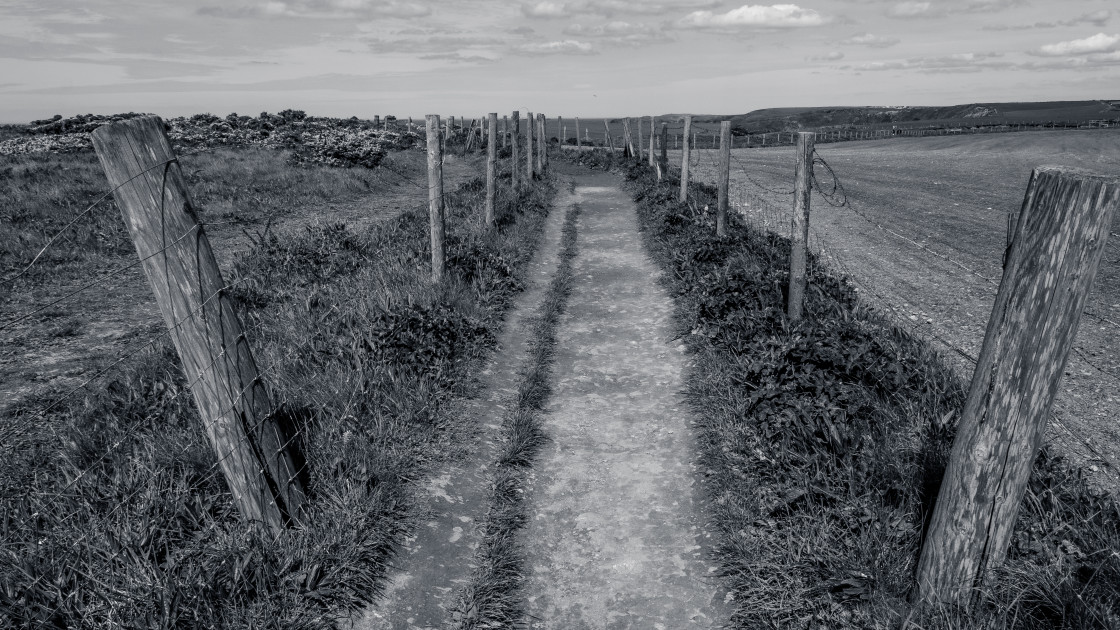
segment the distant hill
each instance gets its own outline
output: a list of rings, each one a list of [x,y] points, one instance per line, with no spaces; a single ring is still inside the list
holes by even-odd
[[[989,124],[1027,122],[1057,122],[1064,121],[1083,122],[1091,120],[1120,118],[1120,100],[1009,103],[978,103],[941,107],[911,106],[890,107],[884,106],[843,107],[781,108],[763,109],[737,115],[696,115],[692,120],[706,128],[725,120],[731,120],[733,129],[738,133],[752,133],[861,127],[908,127],[929,124]]]

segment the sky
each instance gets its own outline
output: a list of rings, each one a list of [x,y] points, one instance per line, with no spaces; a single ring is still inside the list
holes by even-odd
[[[768,107],[868,105],[945,105],[985,102],[1120,99],[1120,8],[1114,0],[799,0],[795,3],[744,4],[737,0],[555,0],[549,1],[441,0],[0,0],[0,122],[24,122],[57,114],[149,112],[171,117],[204,112],[249,114],[293,108],[317,115],[348,117],[505,114],[514,109],[566,116],[635,116],[674,113],[737,114]]]

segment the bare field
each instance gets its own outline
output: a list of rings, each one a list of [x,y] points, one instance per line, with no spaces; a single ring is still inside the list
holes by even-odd
[[[942,347],[956,362],[963,377],[970,380],[973,364],[948,347],[944,341],[975,357],[979,351],[1001,273],[1009,213],[1020,206],[1031,170],[1040,164],[1078,167],[1104,174],[1120,174],[1120,130],[1009,133],[992,135],[894,139],[821,145],[817,153],[836,171],[852,207],[833,207],[818,193],[812,200],[813,244],[827,262],[849,276],[867,299]],[[1120,220],[1118,216],[1068,365],[1049,434],[1049,444],[1083,466],[1096,486],[1120,493],[1120,390]],[[787,235],[791,208],[794,165],[792,147],[736,150],[733,157],[731,201],[747,220]],[[691,167],[702,181],[715,182],[715,151],[703,150]],[[814,173],[826,190],[831,189],[831,177],[819,165]],[[669,151],[671,164],[680,164],[680,152]]]

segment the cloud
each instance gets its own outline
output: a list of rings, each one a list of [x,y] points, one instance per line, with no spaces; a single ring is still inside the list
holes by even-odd
[[[817,56],[811,56],[806,58],[807,61],[837,61],[844,58],[844,52],[832,51],[823,55]]]
[[[940,10],[933,6],[932,2],[905,1],[894,5],[886,12],[889,17],[906,19],[913,18],[933,17],[942,15]]]
[[[1112,12],[1108,10],[1102,10],[1094,12],[1083,14],[1070,19],[1057,21],[1043,22],[1038,22],[1026,25],[985,25],[982,30],[996,31],[1017,30],[1042,29],[1055,28],[1063,26],[1078,26],[1084,24],[1090,24],[1095,26],[1102,27],[1111,19]]]
[[[1116,51],[1120,42],[1120,35],[1108,35],[1102,32],[1086,38],[1043,45],[1034,53],[1043,56],[1068,56],[1083,55],[1095,53],[1110,53]]]
[[[1027,0],[971,0],[968,4],[964,6],[963,11],[971,13],[988,13],[1000,11],[1010,8],[1020,6],[1027,4]]]
[[[610,18],[616,15],[659,15],[675,11],[710,8],[720,4],[722,0],[674,0],[659,2],[651,2],[643,0],[576,0],[571,2],[562,2],[542,1],[530,4],[521,4],[521,13],[527,17],[542,19],[551,19],[569,17],[577,15],[596,15]]]
[[[271,0],[250,5],[240,6],[202,6],[195,12],[200,15],[228,18],[283,17],[316,18],[339,18],[363,16],[375,16],[381,18],[410,18],[423,17],[431,14],[431,8],[424,3],[399,0]]]
[[[977,72],[987,69],[1012,67],[1012,63],[1000,60],[1002,53],[960,53],[943,56],[921,57],[898,60],[871,62],[850,66],[845,66],[841,69],[848,69],[864,71],[914,70],[933,73],[944,73]]]
[[[527,17],[536,18],[556,18],[567,17],[570,15],[565,4],[561,3],[547,2],[539,2],[533,5],[521,5],[521,13]]]
[[[595,54],[594,48],[591,44],[575,40],[560,40],[545,42],[524,44],[515,49],[522,54],[538,56],[543,55],[566,54],[577,54],[582,55]]]
[[[684,28],[709,29],[734,29],[747,27],[764,28],[791,28],[819,26],[828,23],[829,19],[812,9],[804,9],[794,4],[777,4],[775,5],[747,5],[719,14],[704,10],[692,12],[677,22],[678,26]]]
[[[620,21],[612,21],[604,24],[586,25],[575,23],[568,26],[563,30],[564,34],[582,38],[595,38],[603,42],[621,45],[639,45],[669,41],[673,39],[668,33],[653,25]]]
[[[840,44],[847,45],[854,45],[867,46],[873,48],[888,48],[901,42],[898,38],[880,36],[868,33],[865,33],[852,36],[840,42]]]

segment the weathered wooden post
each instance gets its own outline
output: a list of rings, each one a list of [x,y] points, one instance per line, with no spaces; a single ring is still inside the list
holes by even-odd
[[[667,123],[662,123],[661,130],[660,145],[660,168],[658,172],[658,180],[661,181],[662,177],[662,170],[667,177],[668,173],[668,161],[667,150],[668,146],[667,142],[668,136],[668,127]]]
[[[513,189],[516,193],[520,190],[519,167],[519,152],[520,118],[518,109],[512,112],[510,132],[511,162],[511,178]]]
[[[730,165],[731,121],[722,121],[720,129],[720,142],[717,207],[716,220],[716,232],[718,238],[726,235]]]
[[[607,119],[604,119],[605,132],[604,139],[605,143],[609,148],[609,158],[611,163],[613,164],[615,149],[613,142],[613,138],[610,132],[609,124]]]
[[[582,146],[579,131],[579,118],[575,116],[574,120],[576,140],[576,146],[577,150],[580,150]]]
[[[643,159],[643,147],[642,124],[642,118],[640,117],[634,119],[636,130],[637,140],[635,148],[636,152],[636,157],[640,163]],[[651,132],[652,134],[652,127]]]
[[[535,173],[534,168],[534,148],[533,144],[534,138],[534,127],[536,124],[536,119],[532,112],[527,112],[526,137],[526,181],[529,185],[533,181]]]
[[[1002,564],[1035,459],[1045,435],[1047,421],[1107,240],[1113,216],[1120,203],[1120,179],[1059,167],[1039,167],[1032,173],[1019,215],[1013,218],[1012,237],[987,330],[919,560],[917,575],[917,599],[935,603],[971,604],[993,570]]]
[[[691,131],[692,115],[686,115],[684,119],[684,124],[681,173],[680,186],[679,201],[683,203],[687,200],[689,171],[690,151],[689,141]]]
[[[546,127],[546,115],[539,113],[537,115],[537,124],[536,137],[537,151],[535,164],[537,175],[543,175],[545,168],[545,155],[547,144],[545,129]]]
[[[630,119],[627,118],[622,119],[623,129],[622,141],[621,141],[623,152],[623,158],[628,158],[633,156],[633,150],[631,136]]]
[[[787,313],[791,322],[797,322],[802,318],[804,294],[806,286],[806,269],[807,243],[809,228],[811,183],[813,154],[815,142],[815,132],[798,132],[797,137],[794,208],[791,229],[791,253]]]
[[[230,298],[223,292],[228,289],[185,186],[181,169],[159,117],[147,116],[102,126],[92,133],[92,142],[141,261],[144,270],[181,361],[209,441],[241,515],[248,521],[262,523],[275,535],[284,525],[298,523],[306,499],[293,438],[277,421],[267,391]]]
[[[487,191],[484,220],[486,227],[491,228],[494,224],[494,212],[496,188],[497,154],[497,112],[488,114],[487,170]]]
[[[445,245],[444,241],[445,229],[442,168],[443,154],[440,139],[440,121],[438,115],[426,115],[429,198],[430,232],[432,263],[432,279],[434,283],[442,283],[445,267]]]
[[[374,118],[374,127],[376,128],[380,128],[381,126],[381,122],[380,115],[375,115]]]
[[[649,166],[653,167],[655,164],[655,138],[656,134],[655,117],[649,116],[651,125],[648,159]]]

